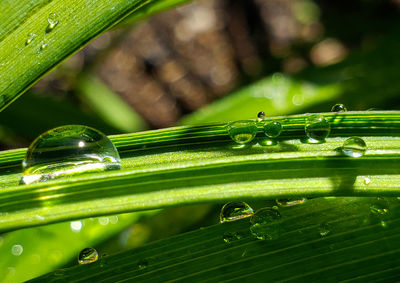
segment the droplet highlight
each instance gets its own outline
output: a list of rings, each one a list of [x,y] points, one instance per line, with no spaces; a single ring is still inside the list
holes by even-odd
[[[222,208],[220,214],[220,223],[236,221],[237,220],[252,216],[254,211],[253,210],[247,203],[243,202],[232,202],[225,204]]]
[[[59,21],[58,21],[56,13],[50,13],[47,20],[48,21],[47,32],[48,32],[54,29],[57,25]]]
[[[111,141],[102,133],[95,129],[89,127],[78,125],[70,125],[56,128],[48,131],[38,137],[29,147],[24,160],[22,164],[23,168],[23,176],[20,183],[28,184],[46,181],[68,176],[85,173],[106,171],[120,168],[120,158],[117,150]]]
[[[332,106],[331,111],[332,112],[346,112],[347,110],[346,106],[343,104],[336,104]]]
[[[265,119],[266,115],[265,112],[261,111],[257,114],[257,117],[258,121],[263,121],[261,120]]]
[[[97,261],[99,256],[97,251],[93,248],[85,248],[79,253],[78,258],[78,263],[81,264],[89,264],[94,262]]]
[[[342,147],[341,150],[343,154],[350,157],[357,158],[361,157],[365,154],[366,148],[366,144],[364,140],[358,137],[353,137],[349,138],[344,142]]]
[[[33,33],[29,33],[25,43],[25,45],[29,45],[36,37],[37,35]]]
[[[232,140],[240,144],[245,144],[251,142],[255,137],[257,133],[257,127],[255,121],[249,120],[242,120],[238,121],[232,122],[227,125],[227,131]]]
[[[305,128],[305,132],[308,138],[310,143],[316,143],[323,142],[330,132],[330,125],[327,119],[326,120],[323,116],[317,115],[311,115],[306,121]]]
[[[264,208],[259,210],[252,216],[251,220],[251,224],[250,231],[252,235],[258,239],[263,240],[273,240],[279,238],[281,231],[280,222],[281,216],[278,210],[270,208]]]
[[[288,207],[295,206],[301,204],[303,204],[306,200],[306,198],[303,198],[299,199],[276,199],[276,203],[281,207]]]
[[[264,132],[267,137],[271,138],[275,138],[279,136],[281,134],[283,127],[281,123],[277,121],[273,121],[264,125]]]

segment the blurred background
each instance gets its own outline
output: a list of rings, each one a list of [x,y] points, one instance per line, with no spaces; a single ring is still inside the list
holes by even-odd
[[[349,110],[381,109],[386,110],[400,109],[400,0],[385,1],[359,0],[348,1],[308,0],[204,0],[192,2],[181,0],[174,2],[186,4],[144,19],[135,15],[128,18],[75,54],[42,79],[25,94],[0,114],[0,146],[1,150],[28,146],[38,135],[47,130],[64,124],[84,124],[100,130],[107,134],[117,134],[180,125],[256,118],[257,111],[264,111],[267,116],[311,112],[327,112],[334,103],[344,103]],[[76,263],[70,256],[89,244],[100,247],[100,253],[112,253],[137,246],[150,241],[218,222],[218,210],[207,206],[195,206],[155,212],[138,213],[88,219],[17,231],[0,237],[0,252],[10,256],[0,264],[0,274],[5,274],[8,282],[25,280],[49,271],[49,266],[55,268]],[[68,249],[61,244],[70,241]],[[18,245],[25,247],[22,252]]]

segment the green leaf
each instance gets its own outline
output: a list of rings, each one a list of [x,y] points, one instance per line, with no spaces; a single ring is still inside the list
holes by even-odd
[[[104,258],[95,263],[59,270],[31,281],[35,282],[64,280],[70,282],[93,281],[116,282],[121,280],[147,282],[196,282],[223,281],[258,282],[267,280],[272,282],[291,281],[311,282],[322,280],[332,282],[347,280],[375,282],[380,280],[390,282],[398,278],[398,264],[400,237],[400,202],[396,199],[356,198],[320,198],[308,200],[303,204],[279,209],[281,218],[264,226],[277,232],[278,238],[273,240],[258,240],[252,235],[248,218],[238,221],[220,224],[151,243],[140,248]],[[377,208],[382,208],[381,213],[377,212]]]
[[[7,151],[0,154],[0,169],[3,188],[0,192],[0,229],[4,231],[72,219],[180,205],[234,199],[269,198],[303,196],[310,197],[334,195],[365,196],[391,196],[399,194],[399,178],[397,164],[399,157],[399,112],[363,112],[325,113],[321,115],[331,122],[331,134],[325,143],[316,144],[304,143],[305,134],[304,127],[309,114],[274,118],[283,124],[283,131],[276,145],[264,146],[263,123],[258,123],[258,137],[252,145],[242,147],[232,142],[226,131],[226,124],[180,127],[111,137],[122,157],[122,170],[77,176],[31,185],[17,185],[21,177],[18,166],[26,150]],[[347,136],[362,136],[367,145],[367,153],[361,158],[349,158],[338,151]],[[371,178],[372,182],[365,184],[365,177]]]

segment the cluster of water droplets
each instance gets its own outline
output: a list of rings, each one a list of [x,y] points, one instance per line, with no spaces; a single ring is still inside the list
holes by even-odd
[[[54,13],[50,13],[47,18],[47,23],[48,23],[45,30],[45,33],[48,33],[55,29],[59,22],[57,14],[53,12]],[[30,32],[27,36],[25,43],[26,46],[31,44],[38,36],[39,35],[33,32]],[[48,46],[49,44],[49,40],[45,38],[44,37],[41,41],[39,46],[40,50],[41,51],[45,50]]]

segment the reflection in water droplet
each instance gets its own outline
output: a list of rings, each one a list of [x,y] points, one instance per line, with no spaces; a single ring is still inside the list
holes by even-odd
[[[324,237],[328,235],[330,232],[330,228],[328,223],[322,223],[319,228],[318,231],[320,235],[320,236]]]
[[[232,202],[225,204],[222,208],[220,214],[220,223],[229,222],[241,219],[252,216],[253,214],[253,210],[247,203],[243,202]]]
[[[276,203],[281,207],[288,207],[298,205],[304,203],[306,200],[306,198],[302,198],[300,199],[276,199]]]
[[[336,104],[332,106],[331,111],[332,112],[346,112],[347,110],[347,109],[344,104]]]
[[[31,33],[29,33],[27,38],[25,44],[28,45],[35,39],[36,35],[37,34]]]
[[[349,138],[344,142],[342,147],[341,150],[344,155],[351,157],[358,158],[364,155],[364,154],[366,150],[366,144],[364,140],[358,137],[353,137]]]
[[[266,116],[264,112],[262,111],[257,114],[258,121],[260,121],[264,119],[265,119]]]
[[[57,17],[56,13],[53,13],[49,14],[49,15],[47,20],[49,24],[47,28],[47,32],[48,32],[54,29],[58,23]]]
[[[279,238],[281,231],[281,229],[279,221],[281,217],[280,212],[275,209],[268,208],[264,208],[259,210],[252,216],[251,220],[251,224],[250,231],[254,237],[263,240],[273,240]]]
[[[145,259],[143,259],[139,261],[138,264],[139,269],[143,269],[147,268],[149,264],[147,260]]]
[[[245,144],[250,142],[253,140],[257,133],[257,127],[255,121],[249,120],[242,120],[238,121],[232,122],[227,125],[227,129],[228,133],[234,142],[241,144]]]
[[[13,245],[11,249],[11,251],[12,255],[16,256],[20,256],[23,252],[23,246],[18,244],[14,245]]]
[[[78,125],[72,125],[59,127],[46,132],[37,138],[28,149],[23,164],[24,173],[21,182],[27,184],[35,183],[72,175],[91,172],[98,172],[120,168],[120,158],[117,150],[110,140],[102,133],[92,128]],[[80,142],[84,142],[84,146],[79,146]]]
[[[279,136],[281,134],[283,127],[281,123],[277,121],[275,121],[264,125],[264,132],[267,137],[271,138],[275,138]]]
[[[97,251],[93,248],[85,248],[79,253],[78,258],[78,263],[81,264],[88,264],[97,261],[99,256]]]
[[[327,136],[328,138],[328,136],[330,132],[330,125],[328,121],[322,116],[316,115],[312,115],[306,120],[305,129],[306,135],[307,135],[309,139],[311,139],[310,143],[316,142],[320,142],[324,141]]]

